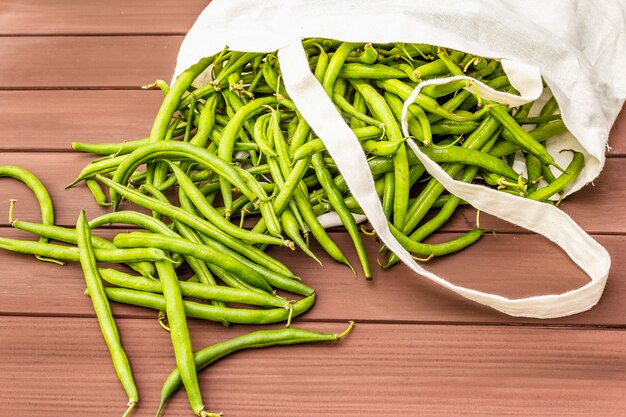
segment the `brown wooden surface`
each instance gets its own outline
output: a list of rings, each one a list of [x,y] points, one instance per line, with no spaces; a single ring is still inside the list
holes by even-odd
[[[561,207],[608,249],[612,259],[611,275],[601,302],[589,312],[553,320],[514,319],[457,297],[399,266],[388,272],[375,270],[375,280],[354,279],[347,269],[320,255],[324,268],[298,252],[273,248],[269,252],[287,264],[318,292],[315,307],[295,321],[299,327],[333,332],[343,330],[348,319],[358,321],[353,334],[338,343],[274,348],[238,353],[215,364],[199,376],[204,396],[211,408],[231,416],[385,415],[430,416],[619,416],[626,410],[626,302],[626,187],[622,178],[626,165],[626,115],[623,111],[612,130],[606,168],[595,182],[565,201]],[[158,79],[169,80],[181,39],[203,6],[203,2],[145,1],[78,2],[70,0],[6,0],[0,6],[0,165],[21,165],[40,177],[52,195],[59,225],[74,225],[80,208],[91,218],[108,211],[95,204],[83,184],[64,191],[91,157],[70,151],[71,141],[110,142],[146,137],[162,96],[160,92],[140,90],[140,86]],[[0,415],[97,416],[122,415],[126,399],[113,370],[88,298],[83,295],[85,285],[78,265],[59,266],[35,261],[32,257],[4,252],[0,254],[0,367]],[[458,284],[510,297],[562,292],[584,285],[587,278],[553,243],[483,213],[480,225],[497,230],[463,253],[429,262],[426,267]],[[154,311],[114,304],[113,309],[140,388],[141,404],[133,416],[152,416],[156,410],[161,383],[174,364],[168,335],[157,326]],[[16,218],[38,221],[39,208],[27,188],[10,179],[0,179],[0,236],[31,238],[8,225],[8,198],[17,198]],[[191,320],[193,344],[198,348],[259,328],[235,325],[227,329],[218,324]],[[434,239],[448,238],[475,226],[475,211],[466,207]],[[182,391],[168,405],[165,416],[192,415]],[[339,230],[330,233],[356,265],[357,261],[346,234]],[[379,245],[372,238],[365,241],[373,258]],[[120,228],[99,232],[111,238]]]

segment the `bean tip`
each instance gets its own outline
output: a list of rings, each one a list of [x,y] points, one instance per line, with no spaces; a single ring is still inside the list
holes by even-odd
[[[355,325],[355,322],[352,320],[350,320],[347,328],[341,333],[336,335],[336,340],[340,340],[341,339],[351,332]]]

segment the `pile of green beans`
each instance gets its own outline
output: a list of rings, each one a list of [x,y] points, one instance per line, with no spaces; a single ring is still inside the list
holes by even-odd
[[[101,144],[74,143],[72,148],[105,156],[86,166],[71,185],[85,179],[99,203],[117,209],[122,198],[152,210],[156,217],[169,216],[236,251],[241,242],[261,251],[271,244],[298,248],[319,262],[308,245],[311,234],[330,257],[354,270],[340,248],[332,241],[317,217],[327,212],[335,211],[353,242],[365,278],[372,278],[372,270],[354,214],[363,214],[323,144],[301,116],[284,87],[276,53],[250,53],[228,50],[204,59],[180,75],[171,88],[162,80],[150,85],[163,90],[165,97],[148,138],[128,142]],[[405,142],[400,121],[404,101],[421,81],[450,76],[467,75],[497,90],[516,94],[499,61],[431,45],[417,44],[365,44],[313,38],[302,41],[311,69],[357,138],[367,156],[381,204],[398,241],[419,260],[456,252],[478,241],[484,231],[478,228],[446,242],[435,244],[424,242],[451,218],[463,201],[446,193],[439,182],[431,178]],[[548,202],[568,185],[582,169],[584,158],[576,151],[569,167],[561,168],[545,148],[546,141],[566,131],[553,96],[543,106],[533,102],[514,108],[481,99],[471,81],[457,81],[424,87],[409,108],[407,118],[410,137],[418,142],[421,150],[460,182],[474,182],[522,197]],[[180,209],[169,205],[154,193],[179,195]],[[386,262],[378,262],[387,268],[399,261],[393,253]],[[207,71],[212,81],[197,86],[193,81],[206,78]],[[110,201],[100,188],[103,184],[109,188]]]
[[[224,323],[262,324],[287,322],[311,308],[316,292],[265,250],[272,245],[302,251],[319,263],[308,243],[311,235],[331,258],[355,271],[338,245],[332,241],[318,217],[334,210],[351,238],[365,278],[374,276],[355,216],[363,213],[322,142],[303,118],[285,90],[276,54],[226,50],[201,60],[180,75],[171,87],[161,80],[147,87],[159,87],[165,95],[148,137],[130,141],[100,144],[72,143],[73,149],[98,155],[67,187],[84,181],[98,204],[112,207],[112,212],[89,221],[81,212],[76,229],[54,226],[51,203],[39,182],[12,167],[0,172],[26,182],[40,200],[43,217],[41,225],[12,219],[13,226],[40,235],[40,242],[20,242],[0,237],[0,247],[59,261],[80,261],[87,287],[119,377],[129,397],[129,412],[139,401],[109,306],[109,300],[154,309],[168,319],[159,323],[170,331],[177,367],[164,386],[159,413],[174,388],[184,385],[193,413],[202,416],[218,415],[205,411],[195,372],[228,353],[244,348],[338,339],[338,335],[327,335],[294,329],[257,332],[192,353],[186,317],[194,317]],[[467,75],[503,92],[515,93],[499,61],[434,46],[419,44],[366,44],[307,38],[303,43],[311,69],[362,146],[393,236],[419,260],[454,253],[478,241],[484,232],[479,227],[444,243],[428,243],[426,239],[444,225],[463,202],[431,177],[407,145],[400,125],[403,103],[421,81],[439,77]],[[580,173],[585,159],[577,151],[566,168],[558,166],[544,143],[566,131],[554,97],[541,106],[534,102],[514,108],[481,99],[471,81],[457,81],[424,87],[408,109],[408,130],[426,155],[441,165],[448,175],[466,183],[476,182],[524,198],[550,203]],[[111,242],[93,235],[91,230],[107,224],[127,225],[144,230],[118,234]],[[140,274],[98,266],[97,262],[122,263]],[[387,268],[399,261],[393,253],[381,265]],[[151,211],[151,216],[126,207],[128,203]],[[48,243],[51,239],[75,246]]]
[[[63,264],[68,261],[80,262],[83,270],[87,294],[90,298],[117,375],[128,398],[128,406],[123,417],[128,416],[140,401],[129,360],[125,352],[109,302],[118,302],[153,309],[166,317],[167,325],[159,317],[159,324],[170,332],[177,367],[165,381],[157,414],[161,413],[168,398],[182,385],[186,390],[191,408],[196,416],[215,417],[222,415],[205,410],[197,375],[198,370],[231,353],[243,349],[337,340],[349,333],[353,323],[341,334],[325,333],[293,328],[257,331],[215,344],[194,353],[187,324],[187,316],[221,323],[228,326],[232,323],[261,325],[290,321],[311,308],[315,300],[315,291],[301,282],[283,265],[252,246],[234,240],[226,242],[240,251],[233,249],[201,232],[214,229],[191,216],[178,217],[162,207],[172,209],[167,198],[156,189],[149,189],[157,200],[156,210],[162,209],[173,221],[168,225],[156,217],[133,211],[117,211],[88,221],[85,212],[81,211],[75,229],[54,225],[54,209],[47,190],[38,178],[22,168],[14,166],[0,166],[0,175],[14,178],[24,183],[33,191],[41,209],[42,223],[25,222],[14,218],[14,199],[10,203],[9,219],[13,227],[39,236],[39,241],[21,240],[0,237],[0,248],[14,252],[36,255],[40,260]],[[142,228],[147,231],[118,233],[112,242],[92,234],[91,230],[112,222]],[[105,268],[98,263],[123,264],[141,275],[131,274],[116,268]],[[299,294],[301,298],[295,301],[288,293]],[[51,239],[66,244],[50,243]]]

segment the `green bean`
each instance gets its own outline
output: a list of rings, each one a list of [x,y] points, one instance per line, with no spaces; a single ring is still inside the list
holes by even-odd
[[[184,300],[183,305],[185,313],[189,317],[212,321],[226,320],[230,323],[247,324],[270,324],[285,321],[290,317],[296,317],[307,311],[313,304],[315,300],[315,293],[293,303],[291,310],[283,308],[261,309],[251,309],[220,307]],[[163,311],[165,304],[163,296],[157,294],[120,288],[112,288],[106,287],[105,291],[109,300]]]
[[[99,160],[90,163],[82,169],[77,178],[65,187],[67,189],[72,187],[82,180],[89,178],[93,178],[96,174],[100,174],[112,172],[118,169],[118,167],[127,157],[127,155],[118,155],[120,156],[105,157]]]
[[[203,244],[194,230],[174,219],[172,222],[179,234],[171,230],[163,223],[157,220],[155,221],[150,220],[148,225],[145,228],[154,232],[163,234],[166,236],[178,238],[182,237],[196,244]],[[206,263],[205,262],[190,255],[182,254],[183,258],[202,284],[209,285],[217,285]],[[169,200],[161,193],[153,187],[146,185],[146,188],[153,196],[161,201],[169,204]],[[223,302],[212,299],[211,304],[217,306],[224,306]],[[181,204],[185,201],[185,194],[179,189]],[[222,320],[222,324],[227,327],[230,326],[228,322]],[[185,209],[196,216],[195,210]],[[134,216],[140,218],[142,216]]]
[[[128,407],[125,416],[138,404],[138,392],[132,374],[130,364],[122,346],[117,328],[108,303],[96,264],[96,259],[92,245],[91,235],[84,212],[81,211],[76,227],[76,232],[79,256],[88,292],[94,308],[102,334],[109,350],[116,373],[128,397]]]
[[[356,112],[364,114],[367,112],[367,107],[365,102],[362,96],[356,91],[355,91],[352,104],[352,108],[354,108]],[[353,115],[350,120],[350,127],[353,129],[364,127],[366,126],[366,123],[360,120]]]
[[[378,116],[384,124],[386,133],[390,141],[395,142],[402,141],[397,150],[393,155],[394,171],[393,219],[394,225],[398,228],[402,229],[406,221],[409,195],[409,186],[408,182],[409,174],[409,165],[406,147],[402,144],[404,140],[402,133],[392,111],[386,102],[384,97],[377,93],[374,88],[363,82],[356,80],[351,80],[351,83],[363,97],[366,102]]]
[[[165,236],[158,234],[141,232],[119,233],[112,243],[121,248],[132,248],[151,247],[158,248],[162,250],[191,256],[209,263],[218,265],[236,276],[252,285],[271,293],[272,289],[261,275],[224,253],[217,251],[207,246],[194,243],[182,238],[176,238],[172,236]]]
[[[224,248],[224,253],[227,253],[234,258],[247,267],[255,271],[260,275],[272,286],[278,289],[306,296],[311,295],[315,290],[299,281],[299,278],[294,275],[291,272],[287,273],[274,271],[276,268],[268,262],[263,265],[257,264],[233,251],[229,251],[229,248]],[[211,242],[202,234],[198,234],[205,245],[211,245]],[[269,258],[278,263],[273,258]]]
[[[316,154],[311,157],[312,163],[319,181],[325,190],[330,203],[339,216],[341,220],[352,239],[360,261],[365,276],[368,280],[372,278],[372,273],[364,246],[359,234],[359,229],[353,217],[349,212],[341,195],[334,185],[332,177],[324,164],[321,154]]]
[[[504,128],[510,132],[515,141],[522,149],[538,158],[543,164],[552,165],[563,171],[555,162],[553,158],[540,143],[524,130],[519,125],[511,115],[505,110],[504,106],[498,105],[484,106],[489,109],[491,115],[502,124]]]
[[[216,285],[208,285],[196,282],[189,282],[189,280],[179,282],[182,295],[202,299],[238,303],[268,307],[284,308],[287,309],[291,307],[291,302],[284,298],[279,297],[262,292],[253,291]],[[101,278],[109,283],[116,286],[134,290],[162,294],[162,288],[158,281],[138,276],[130,275],[111,268],[98,268]]]
[[[262,69],[263,77],[270,88],[272,88],[274,92],[283,96],[284,97],[289,97],[284,87],[280,85],[279,78],[275,71],[273,67],[276,62],[276,57],[272,54],[267,54]]]
[[[263,265],[269,269],[280,273],[291,274],[289,269],[268,255],[252,246],[233,238],[226,234],[221,233],[216,227],[209,223],[193,216],[184,210],[174,206],[167,204],[146,196],[134,190],[129,189],[105,178],[99,178],[106,184],[111,187],[116,187],[118,192],[131,201],[146,208],[161,212],[161,214],[177,220],[206,235],[213,239],[223,247],[227,247],[253,261]]]
[[[186,390],[190,405],[195,414],[201,416],[215,416],[220,414],[206,413],[198,383],[191,342],[187,325],[185,310],[177,276],[171,264],[159,260],[156,265],[162,288],[163,296],[159,296],[162,301],[160,311],[165,311],[168,319],[172,344],[176,361],[176,366],[181,375],[181,379]]]
[[[53,225],[41,224],[27,222],[14,219],[11,225],[17,229],[22,230],[52,239],[73,244],[77,244],[77,239],[76,230]],[[134,262],[127,265],[144,276],[151,278],[154,276],[155,270],[153,264],[149,262]],[[118,249],[112,242],[94,235],[92,235],[92,246],[97,249]]]
[[[322,84],[328,96],[332,98],[333,94],[333,87],[341,69],[344,65],[345,60],[350,53],[360,45],[356,43],[343,42],[336,50],[329,62],[328,65],[323,74]]]
[[[308,124],[304,119],[304,118],[299,116],[298,118],[299,120],[298,125],[294,134],[290,139],[289,148],[289,155],[293,156],[294,152],[298,149],[305,143],[310,132],[310,128]]]
[[[250,117],[263,109],[263,106],[274,104],[277,102],[276,97],[264,97],[252,101],[241,108],[229,122],[225,128],[222,135],[218,150],[218,157],[227,163],[231,162],[235,142],[239,131],[244,122]],[[230,186],[231,182],[245,194],[244,190],[241,189],[238,184],[232,182],[231,178],[227,178],[226,176],[220,175],[220,180],[222,195],[227,212],[227,219],[229,216],[228,210],[231,210],[232,200],[232,194]]]
[[[562,191],[567,185],[573,181],[583,168],[584,162],[584,156],[582,153],[573,151],[574,155],[571,162],[563,173],[547,186],[528,194],[525,198],[538,201],[543,201],[555,194]]]
[[[337,93],[334,93],[332,98],[334,103],[344,112],[348,115],[367,124],[367,125],[379,127],[383,124],[379,121],[363,113],[358,111],[341,95]]]
[[[541,178],[542,165],[540,160],[534,156],[530,154],[525,154],[525,162],[527,170],[528,183],[527,187],[526,192],[530,194],[537,190],[539,182]]]
[[[260,275],[274,287],[302,295],[310,295],[314,290],[299,282],[291,271],[278,261],[266,254],[251,246],[242,248],[243,255],[202,233],[196,233],[203,244],[210,247],[214,251],[223,253],[236,260],[241,264],[253,270]],[[134,212],[113,212],[99,217],[91,221],[92,227],[111,222],[116,222],[136,225],[152,232],[175,238],[181,238],[178,234],[169,229],[164,223],[145,214]],[[207,265],[212,270],[211,265]]]
[[[27,254],[38,255],[55,259],[78,262],[80,254],[77,247],[64,246],[53,244],[19,240],[6,238],[0,238],[0,249]],[[159,260],[165,260],[172,262],[163,251],[153,248],[147,248],[143,249],[94,249],[96,259],[100,262],[123,263],[131,263],[145,261],[153,262]]]
[[[395,178],[394,173],[390,171],[384,174],[383,177],[384,184],[381,202],[382,206],[383,212],[386,218],[390,218],[393,214],[393,210],[395,182]]]
[[[402,232],[390,225],[390,229],[393,235],[404,248],[415,255],[426,257],[435,256],[441,256],[456,252],[467,247],[478,240],[484,233],[484,231],[480,229],[473,230],[459,237],[444,243],[432,244],[428,244],[416,242],[402,233]]]
[[[420,242],[441,227],[452,215],[461,201],[460,197],[452,196],[445,203],[439,213],[412,233],[409,237],[412,241]],[[466,167],[458,180],[469,184],[475,178],[479,168],[475,165]],[[480,152],[488,153],[498,139],[497,135],[493,135],[491,139],[482,147]],[[390,262],[394,259],[390,258]]]
[[[22,182],[32,191],[39,204],[42,220],[42,224],[47,225],[54,225],[55,218],[53,204],[49,194],[47,190],[40,180],[35,175],[20,167],[6,165],[8,166],[0,166],[0,178],[5,177],[9,177]],[[55,263],[59,263],[53,258],[48,258],[44,256],[37,255],[36,258],[40,260]],[[39,240],[40,243],[46,243],[49,239],[42,235]]]
[[[416,78],[430,78],[445,75],[449,72],[448,68],[445,64],[441,59],[438,59],[420,66],[416,68],[414,73]]]
[[[349,63],[345,63],[341,68],[338,74],[338,78],[359,79],[390,79],[407,78],[407,75],[401,70],[385,65],[377,64]]]
[[[92,245],[92,238],[84,212],[81,210],[77,223],[75,231],[78,247],[80,261],[88,292],[99,323],[100,329],[111,356],[115,371],[128,397],[128,408],[124,415],[128,415],[138,402],[138,392],[132,375],[132,371],[127,357],[121,343],[120,337],[100,278],[96,264],[96,257]]]
[[[455,93],[464,88],[472,85],[470,81],[466,80],[457,80],[455,81],[451,81],[444,84],[434,84],[425,86],[421,91],[423,94],[432,98],[437,98],[449,95]]]
[[[551,96],[549,100],[545,103],[540,112],[540,116],[546,116],[551,115],[556,111],[558,110],[558,104],[555,96]]]
[[[432,179],[423,190],[420,195],[409,208],[407,216],[407,222],[402,232],[406,234],[411,232],[423,218],[438,196],[443,192],[444,188],[438,181]],[[500,123],[489,115],[482,121],[480,126],[472,133],[464,143],[463,147],[471,149],[476,149],[482,147],[494,134],[499,133]],[[459,163],[446,164],[442,167],[449,176],[453,177],[462,169],[464,165]]]
[[[553,183],[556,179],[556,178],[549,167],[549,166],[541,164],[541,170],[542,178],[549,184]]]
[[[426,115],[420,106],[410,106],[407,116],[409,131],[418,141],[428,146],[432,141],[432,133],[430,124]],[[396,120],[401,123],[403,103],[401,99],[396,95],[386,91],[384,93],[384,97]]]
[[[301,146],[293,152],[292,160],[296,161],[309,156],[314,153],[324,151],[325,147],[324,143],[321,139],[317,138],[309,141]],[[363,141],[374,138],[380,137],[383,132],[379,127],[371,126],[364,127],[356,128],[353,131],[358,140]],[[403,140],[399,142],[403,143]]]
[[[439,163],[448,162],[463,163],[463,164],[476,166],[505,177],[516,180],[520,175],[499,158],[494,157],[481,150],[477,150],[456,146],[449,146],[447,147],[421,147],[420,150],[434,161]]]
[[[85,182],[93,197],[96,202],[99,206],[110,206],[111,204],[107,199],[107,197],[103,191],[101,187],[97,181],[93,179],[86,179]]]
[[[300,235],[298,222],[295,217],[289,209],[285,209],[281,215],[281,220],[283,228],[285,232],[305,254],[312,258],[321,265],[321,263],[315,255],[308,247],[306,243]]]
[[[232,109],[233,115],[246,105],[245,101],[232,91],[225,91],[221,93],[225,99],[227,110]],[[254,121],[248,119],[243,122],[243,129],[239,129],[239,136],[241,139],[241,143],[250,143],[251,141],[246,134],[247,131],[250,135],[254,135]],[[254,163],[254,164],[258,164],[258,157],[256,153],[251,151],[250,156]]]
[[[479,123],[477,122],[458,122],[445,119],[431,125],[430,124],[431,130],[433,135],[458,135],[470,133],[474,131],[478,127]]]
[[[168,129],[172,116],[177,109],[183,95],[187,91],[194,79],[204,71],[207,67],[213,63],[215,57],[208,57],[200,60],[179,75],[166,95],[160,107],[152,127],[149,137],[149,143],[158,142],[163,140]]]
[[[416,104],[424,110],[446,119],[458,121],[473,121],[482,118],[487,108],[482,109],[470,116],[462,116],[454,113],[445,107],[439,105],[436,100],[421,93],[420,92],[412,104]],[[387,80],[377,80],[376,85],[387,91],[397,95],[403,100],[407,100],[413,90],[412,88],[399,80],[395,79],[389,79]]]
[[[207,347],[195,353],[194,358],[197,370],[203,369],[214,362],[224,357],[237,351],[245,349],[260,348],[279,345],[290,345],[294,344],[327,341],[336,341],[340,339],[350,332],[354,323],[350,321],[350,326],[341,334],[331,334],[315,332],[302,329],[288,328],[273,330],[260,330],[236,337]],[[178,371],[174,370],[168,376],[162,387],[159,408],[157,412],[157,417],[159,416],[166,402],[171,396],[181,385],[181,379]]]
[[[547,123],[528,131],[529,135],[539,142],[543,142],[549,138],[566,132],[567,129],[561,119],[553,122]],[[495,145],[490,154],[496,157],[501,157],[516,152],[522,148],[517,144],[506,141],[502,141]],[[503,138],[511,140],[511,133],[505,130],[502,133]]]
[[[215,113],[218,102],[218,98],[217,94],[207,98],[199,117],[196,134],[188,141],[194,145],[201,147],[205,146],[209,139],[210,135],[215,123]]]
[[[142,139],[124,141],[120,143],[100,143],[96,144],[79,142],[72,142],[71,145],[72,149],[78,151],[92,153],[102,155],[124,155],[129,153],[149,142],[149,138],[144,138]],[[182,133],[182,129],[178,129],[175,133]]]
[[[533,117],[519,118],[515,118],[516,122],[521,125],[522,124],[541,124],[557,120],[561,120],[561,114],[554,114],[556,115],[548,114],[550,115],[545,115]]]
[[[217,212],[211,205],[207,203],[204,197],[198,189],[184,172],[174,164],[170,162],[170,167],[177,179],[179,186],[183,191],[191,200],[199,211],[205,218],[224,231],[235,237],[251,243],[264,243],[274,245],[281,245],[285,244],[284,240],[271,236],[256,233],[237,227],[221,216]]]
[[[371,43],[368,43],[364,45],[363,51],[359,54],[358,58],[361,63],[366,64],[373,64],[377,61],[378,57],[378,53]]]
[[[154,143],[143,146],[125,157],[126,158],[119,166],[112,180],[119,184],[126,184],[131,173],[140,165],[149,161],[167,157],[171,160],[184,159],[193,160],[210,168],[222,178],[227,178],[229,182],[236,186],[243,194],[248,195],[251,200],[257,200],[263,196],[256,196],[245,181],[241,177],[241,170],[233,166],[207,150],[184,142],[169,141],[167,142]],[[119,197],[114,189],[110,189],[110,197],[115,210],[119,204]]]

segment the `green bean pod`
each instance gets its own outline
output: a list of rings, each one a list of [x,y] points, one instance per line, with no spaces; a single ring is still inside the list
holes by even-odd
[[[252,285],[271,293],[272,289],[261,275],[255,271],[250,269],[233,258],[226,254],[215,250],[205,245],[200,245],[186,240],[186,239],[152,233],[139,232],[119,233],[113,241],[116,246],[122,248],[134,248],[149,247],[158,248],[162,250],[191,256],[209,263],[216,264]]]
[[[111,312],[98,271],[96,264],[96,259],[92,245],[91,233],[83,210],[81,211],[76,227],[76,231],[79,256],[88,292],[94,308],[102,334],[109,350],[116,373],[128,397],[128,409],[125,415],[137,405],[139,399],[138,392],[132,374],[130,364],[122,346],[118,330]]]
[[[262,292],[246,290],[218,285],[208,285],[197,282],[189,282],[189,280],[179,282],[182,295],[202,299],[255,305],[264,307],[283,308],[287,309],[291,307],[291,302],[284,298],[279,297]],[[162,289],[159,281],[138,276],[130,275],[112,268],[99,268],[98,270],[100,275],[104,280],[113,285],[124,288],[140,291],[156,293],[162,293]]]
[[[11,224],[14,228],[66,243],[77,244],[77,237],[76,230],[59,226],[26,222],[15,219]],[[149,278],[153,278],[155,273],[154,265],[150,262],[134,262],[127,265],[142,275]],[[95,249],[118,249],[112,242],[94,235],[91,235],[92,245]]]
[[[207,414],[202,400],[197,378],[195,363],[186,319],[186,315],[178,280],[174,269],[170,263],[160,261],[156,263],[156,267],[162,287],[163,296],[159,296],[162,300],[162,305],[159,311],[165,311],[167,316],[177,369],[180,373],[183,384],[186,390],[190,405],[194,413],[201,416]]]
[[[350,327],[340,334],[333,334],[316,332],[302,329],[288,328],[273,330],[259,330],[218,343],[202,349],[194,354],[194,358],[196,365],[196,369],[200,370],[205,368],[214,362],[234,352],[245,349],[260,348],[272,346],[328,341],[336,341],[340,339],[350,332],[354,323],[350,321]],[[166,402],[171,396],[182,384],[179,372],[175,369],[168,376],[162,387],[159,408],[157,412],[157,417],[159,416]]]
[[[19,253],[37,255],[53,259],[78,262],[80,259],[80,255],[78,247],[64,246],[54,244],[20,240],[0,237],[0,249],[3,249]],[[100,262],[121,263],[133,263],[145,261],[153,262],[163,260],[172,263],[162,250],[154,248],[144,248],[140,249],[94,249],[96,260]]]
[[[538,201],[543,201],[562,190],[575,179],[582,169],[584,165],[584,155],[579,152],[575,152],[572,160],[564,172],[551,183],[547,186],[539,189],[527,195],[526,198]]]
[[[55,220],[53,204],[49,194],[46,188],[36,176],[23,168],[16,166],[0,166],[0,178],[7,177],[13,178],[18,180],[25,184],[34,194],[39,204],[42,220],[42,224],[49,225],[54,225]],[[36,255],[37,259],[54,263],[58,262],[53,258],[49,258]],[[46,243],[49,239],[42,235],[39,240],[40,243]]]
[[[249,324],[270,324],[282,322],[300,315],[312,307],[315,300],[315,293],[293,303],[291,310],[283,308],[261,309],[251,309],[219,307],[186,300],[183,300],[184,313],[189,317],[212,321],[218,321],[225,320],[230,323]],[[165,310],[165,301],[162,295],[148,292],[138,291],[121,288],[112,288],[106,287],[105,291],[108,298],[112,301],[159,310]]]

